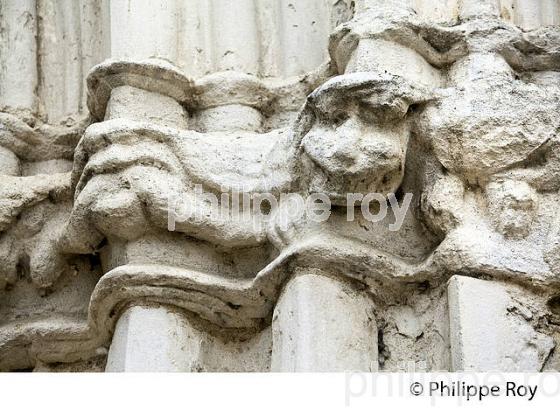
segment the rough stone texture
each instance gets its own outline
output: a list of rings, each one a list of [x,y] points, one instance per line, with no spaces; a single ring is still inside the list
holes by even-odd
[[[557,0],[277,0],[95,1],[5,0],[0,3],[0,370],[102,370],[111,349],[110,367],[127,357],[122,327],[135,311],[140,324],[159,313],[169,330],[179,335],[176,363],[184,371],[238,371],[297,370],[287,355],[277,362],[274,356],[286,346],[313,370],[359,369],[402,370],[560,370],[560,216],[560,6]],[[322,193],[333,203],[330,217],[322,222],[295,215],[289,202],[273,209],[253,198],[246,218],[232,218],[235,198],[220,197],[221,214],[209,199],[200,201],[198,187],[206,193],[266,194],[275,200],[296,193],[306,200]],[[346,193],[395,195],[392,202],[403,206],[411,193],[410,209],[402,216],[390,206],[387,217],[373,223]],[[339,359],[337,341],[347,341],[377,361],[366,369],[349,353]],[[347,321],[319,346],[309,342],[309,335],[326,332],[320,323],[334,323],[346,310]],[[148,329],[141,325],[130,334],[149,347]],[[176,199],[196,216],[170,212]],[[319,307],[331,293],[343,297],[322,311]],[[299,292],[298,280],[318,280],[316,294],[308,283]],[[286,320],[286,311],[310,318],[295,323]],[[170,333],[162,330],[149,337],[168,342]],[[368,331],[360,323],[366,309],[372,324]],[[165,353],[162,345],[147,349],[156,358]],[[512,348],[496,353],[496,339]],[[321,353],[326,351],[327,365],[315,365]],[[295,274],[308,270],[320,271],[320,277]],[[488,312],[498,327],[485,325]],[[357,325],[361,337],[347,334]],[[382,209],[371,204],[370,214]]]

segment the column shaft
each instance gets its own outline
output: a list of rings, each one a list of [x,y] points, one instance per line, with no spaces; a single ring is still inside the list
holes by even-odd
[[[126,310],[118,320],[109,352],[106,368],[106,372],[183,372],[190,371],[196,368],[201,347],[199,332],[191,326],[183,314],[165,307],[151,307],[135,306]]]
[[[345,371],[375,371],[378,365],[377,329],[371,301],[343,282],[318,274],[314,271],[310,274],[302,274],[295,277],[288,283],[275,308],[272,325],[273,337],[272,363],[271,370],[290,372]]]

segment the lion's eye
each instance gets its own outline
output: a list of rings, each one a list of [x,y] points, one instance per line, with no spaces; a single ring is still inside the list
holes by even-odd
[[[331,117],[332,122],[334,126],[339,126],[343,124],[349,117],[347,113],[344,111],[336,111]]]

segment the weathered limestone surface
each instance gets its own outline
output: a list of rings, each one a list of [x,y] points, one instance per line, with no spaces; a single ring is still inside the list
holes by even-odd
[[[560,3],[556,0],[273,0],[99,1],[1,0],[0,5],[0,370],[241,371],[560,370],[560,175]],[[314,205],[318,195],[332,204],[327,219],[297,213],[300,202],[282,201],[287,195]]]
[[[262,372],[270,370],[270,363],[268,352],[271,343],[270,332],[265,331],[255,335],[231,335],[216,337],[209,335],[205,331],[192,326],[190,319],[179,311],[162,306],[134,306],[125,310],[117,322],[108,354],[105,372],[155,372],[240,371],[255,371]]]
[[[116,324],[113,339],[108,355],[106,371],[115,372],[140,372],[144,371],[183,372],[191,370],[199,353],[199,346],[196,342],[194,331],[188,324],[187,320],[179,314],[160,307],[155,308],[135,306],[126,310],[120,317]]]
[[[271,370],[287,372],[348,371],[376,371],[378,366],[377,349],[377,328],[371,301],[363,297],[345,284],[324,276],[319,272],[304,270],[288,283],[279,299],[275,308],[272,321],[273,343]]]
[[[554,345],[551,337],[536,330],[531,322],[536,321],[530,308],[517,301],[513,289],[508,293],[508,286],[478,279],[455,276],[450,280],[448,289],[452,362],[452,371],[484,371],[537,372],[541,370]]]

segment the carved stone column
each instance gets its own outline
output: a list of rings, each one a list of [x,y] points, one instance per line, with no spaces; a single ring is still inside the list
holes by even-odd
[[[377,328],[372,303],[369,299],[343,281],[327,276],[319,269],[299,269],[295,277],[286,285],[275,307],[272,324],[273,338],[272,363],[271,370],[285,372],[356,371],[368,372],[377,370],[378,357],[377,346]]]
[[[117,267],[143,264],[192,264],[197,245],[169,233],[160,232],[145,215],[142,205],[134,189],[134,182],[138,177],[117,176],[112,173],[111,162],[125,170],[129,166],[143,169],[142,173],[149,176],[151,168],[156,160],[164,161],[165,152],[157,154],[161,148],[153,141],[142,141],[140,137],[137,142],[121,144],[116,143],[107,148],[101,147],[94,149],[89,165],[94,164],[93,178],[82,175],[81,189],[88,190],[88,183],[98,184],[100,192],[88,207],[89,214],[87,218],[106,239],[107,243],[100,252],[104,272],[109,273]],[[153,60],[144,64],[125,64],[124,68],[109,64],[105,72],[100,68],[98,77],[89,78],[93,93],[90,102],[92,112],[103,118],[104,128],[90,133],[92,139],[97,138],[111,140],[111,127],[115,124],[121,124],[133,137],[139,124],[148,124],[175,129],[185,129],[188,124],[186,111],[180,104],[181,100],[179,95],[167,91],[172,85],[169,78],[178,75],[164,62]],[[197,360],[200,344],[198,332],[194,331],[185,315],[178,309],[173,309],[164,302],[145,305],[142,297],[131,297],[127,303],[130,307],[120,310],[109,352],[106,371],[189,371]],[[115,158],[114,150],[120,150],[124,161]],[[127,280],[123,280],[122,285],[128,286]],[[174,82],[174,86],[180,87],[181,83]],[[150,67],[154,72],[149,76]]]
[[[134,306],[124,311],[117,322],[108,356],[106,368],[106,372],[187,372],[192,370],[200,353],[201,344],[198,340],[199,334],[189,323],[185,316],[179,312],[162,306],[158,307]]]
[[[453,276],[448,285],[452,371],[539,372],[555,344],[551,337],[534,329],[531,323],[534,318],[531,310],[523,306],[514,287],[499,283],[458,276]]]
[[[407,120],[408,109],[413,104],[421,104],[429,95],[423,87],[439,81],[438,74],[418,53],[395,42],[376,39],[374,35],[361,38],[351,33],[347,28],[341,29],[341,36],[332,38],[331,52],[342,75],[331,80],[311,94],[308,100],[312,112],[320,118],[337,117],[335,130],[322,128],[319,119],[312,124],[302,143],[304,151],[329,176],[310,180],[313,192],[328,192],[333,204],[344,208],[355,207],[355,203],[347,203],[348,194],[394,194],[402,182],[406,152],[410,132]],[[275,307],[273,319],[273,342],[272,371],[376,371],[378,366],[377,328],[373,302],[365,295],[351,288],[343,279],[347,274],[344,269],[326,266],[310,268],[299,260],[291,264],[294,277],[288,281]],[[312,238],[318,242],[327,243],[336,241],[336,232],[330,237],[328,224],[316,225],[306,218],[293,222],[293,229],[278,228],[276,234],[287,241],[279,246],[298,247]],[[324,158],[320,156],[321,150],[311,144],[316,141],[327,146],[334,145],[341,139],[350,140],[357,154],[346,156],[333,153]],[[372,160],[372,168],[361,169],[360,152],[367,152],[375,158],[384,158],[388,161]],[[413,79],[420,85],[411,86],[405,79],[404,66],[414,71]],[[319,260],[327,255],[313,255]],[[316,174],[314,167],[307,174]]]
[[[124,0],[110,0],[111,29],[111,54],[113,58],[140,60],[152,57],[159,57],[175,63],[177,62],[177,47],[178,15],[177,0],[142,0],[131,2]]]
[[[36,12],[37,8],[35,0],[25,0],[14,2],[6,2],[2,4],[3,21],[2,36],[0,40],[0,46],[3,51],[0,56],[0,67],[2,71],[2,77],[0,81],[0,109],[5,110],[12,110],[17,109],[24,110],[28,114],[36,109],[37,102],[35,92],[38,82],[37,63],[37,46],[36,42],[37,30],[36,22],[37,18]]]

